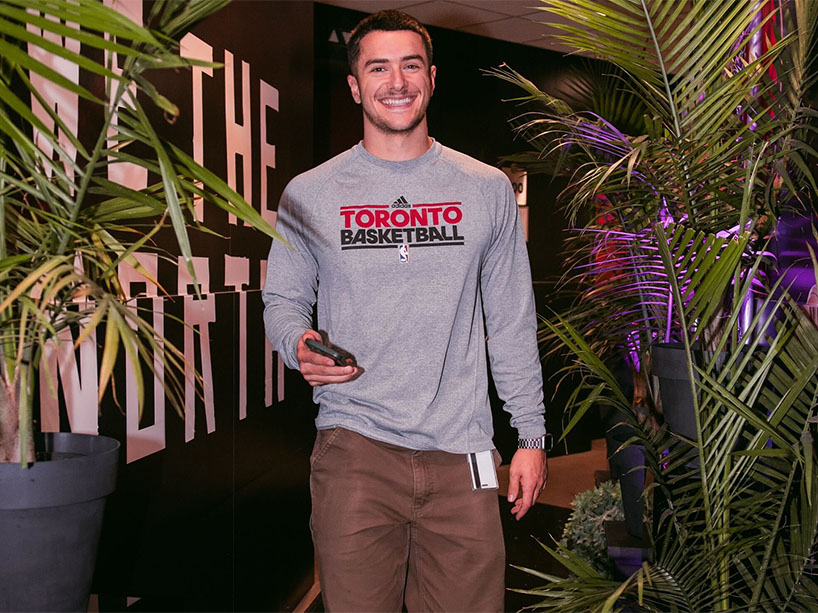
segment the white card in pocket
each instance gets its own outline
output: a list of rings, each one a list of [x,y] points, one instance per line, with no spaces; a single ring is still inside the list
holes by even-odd
[[[498,489],[498,480],[492,450],[488,450],[480,452],[467,454],[468,462],[471,474],[473,489]]]

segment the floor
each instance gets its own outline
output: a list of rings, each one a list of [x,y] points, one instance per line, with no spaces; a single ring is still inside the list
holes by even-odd
[[[561,537],[563,527],[571,512],[570,504],[576,494],[594,487],[598,474],[608,469],[604,439],[593,440],[590,451],[549,458],[549,471],[547,484],[534,506],[522,520],[516,521],[510,513],[511,506],[507,501],[508,465],[501,466],[498,472],[500,507],[506,544],[506,554],[508,565],[506,577],[507,592],[505,606],[505,611],[518,611],[537,602],[535,597],[513,591],[537,587],[543,581],[515,567],[530,568],[542,573],[560,575],[564,571],[542,548],[538,542],[549,543]],[[93,596],[88,611],[112,611],[116,610],[141,611],[174,611],[191,610],[185,603],[161,598],[132,599],[107,605]],[[298,612],[323,612],[319,586],[315,578],[313,585],[298,604],[289,605],[286,610]],[[310,585],[311,577],[305,577],[304,590]]]
[[[555,575],[564,574],[561,566],[550,558],[549,554],[540,547],[537,540],[550,544],[552,537],[559,541],[563,527],[570,514],[570,503],[577,494],[595,487],[596,473],[608,470],[604,438],[592,441],[591,451],[560,456],[549,459],[548,481],[536,504],[520,522],[515,521],[508,511],[509,506],[505,499],[508,480],[508,465],[501,466],[498,475],[504,531],[506,543],[508,568],[506,576],[507,593],[505,611],[517,611],[536,602],[536,597],[517,593],[512,590],[532,588],[542,584],[541,580],[513,567],[520,566]]]

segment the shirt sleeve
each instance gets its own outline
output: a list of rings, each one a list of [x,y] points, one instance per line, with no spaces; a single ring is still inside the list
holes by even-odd
[[[291,182],[282,194],[277,214],[276,229],[288,245],[274,239],[268,256],[266,277],[262,293],[264,308],[263,316],[266,335],[287,366],[294,369],[299,369],[296,353],[298,340],[305,331],[312,327],[312,314],[316,300],[318,283],[318,267],[316,259],[310,250],[308,240],[303,229],[308,228],[306,209],[296,196]]]
[[[481,271],[481,286],[488,341],[488,351],[492,376],[498,393],[511,417],[510,422],[522,438],[534,438],[545,434],[542,373],[537,342],[537,321],[529,261],[517,205],[509,181],[503,176],[498,178],[495,187],[485,192],[494,196],[493,209],[493,230],[491,240],[484,255]]]

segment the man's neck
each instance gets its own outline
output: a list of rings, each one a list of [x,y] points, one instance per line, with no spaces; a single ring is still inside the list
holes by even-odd
[[[405,134],[385,133],[373,126],[365,124],[362,144],[369,153],[381,159],[389,161],[407,161],[421,156],[432,146],[432,141],[428,134],[425,125],[419,126],[414,130]]]

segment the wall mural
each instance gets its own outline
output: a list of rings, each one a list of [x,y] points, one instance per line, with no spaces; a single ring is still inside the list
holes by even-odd
[[[197,296],[187,272],[174,254],[141,253],[138,261],[162,287],[125,265],[119,269],[125,290],[150,323],[179,347],[203,378],[197,388],[187,382],[182,415],[176,415],[159,384],[146,380],[144,415],[138,416],[134,373],[122,361],[115,377],[115,396],[108,391],[98,411],[97,369],[101,359],[100,339],[90,339],[75,351],[70,341],[53,345],[41,370],[39,419],[42,430],[100,433],[120,439],[123,449],[117,492],[109,499],[94,584],[102,608],[124,609],[124,599],[105,605],[102,598],[151,597],[159,610],[279,610],[286,607],[304,577],[312,578],[312,548],[308,527],[307,459],[314,433],[312,404],[264,338],[260,289],[264,281],[269,238],[220,211],[197,205],[195,214],[216,233],[191,232],[190,239],[201,294]],[[245,0],[232,3],[180,40],[181,54],[222,64],[221,68],[158,72],[151,76],[157,88],[181,110],[177,121],[170,123],[159,109],[146,109],[162,135],[224,179],[269,221],[274,221],[278,198],[289,179],[313,165],[313,3]],[[82,142],[96,118],[75,94],[41,82],[38,92]],[[42,55],[38,58],[68,79],[104,96],[105,82],[73,66]],[[138,189],[156,181],[136,166],[112,165],[109,178]],[[148,16],[151,2],[139,0],[103,0],[138,23]],[[170,230],[161,229],[155,241],[160,248],[175,244]],[[54,39],[54,43],[88,54],[74,39]],[[33,100],[33,108],[46,124],[51,118]],[[286,561],[272,554],[287,551]]]
[[[198,398],[190,377],[185,388],[184,442],[213,432],[216,427],[215,412],[229,409],[214,406],[214,386],[235,385],[237,419],[245,419],[248,414],[248,389],[263,385],[263,406],[268,407],[284,399],[284,367],[265,340],[261,356],[248,354],[248,335],[264,335],[261,321],[248,310],[248,301],[256,302],[266,269],[267,237],[239,227],[234,216],[217,211],[228,219],[206,221],[227,237],[224,241],[202,239],[194,264],[202,295],[197,297],[186,269],[180,265],[175,272],[167,270],[156,253],[142,254],[138,261],[161,282],[171,297],[163,297],[158,287],[128,265],[119,266],[126,293],[138,304],[152,311],[152,325],[162,332],[175,305],[186,325],[181,345],[192,369],[195,362],[202,375],[202,398]],[[271,21],[276,18],[275,3],[245,3],[215,17],[233,27],[215,28],[204,22],[201,32],[187,34],[181,41],[182,56],[223,63],[223,70],[197,66],[191,72],[157,79],[160,89],[182,108],[180,126],[167,125],[167,137],[193,154],[194,159],[218,173],[271,223],[275,221],[275,204],[286,180],[278,172],[277,157],[287,157],[293,149],[304,151],[304,144],[282,141],[280,110],[281,87],[290,97],[284,111],[305,105],[304,96],[283,80],[267,54],[249,58],[242,38],[231,38],[232,29],[242,30],[255,17],[263,16]],[[46,359],[49,367],[41,370],[41,428],[46,431],[99,432],[97,399],[97,340],[91,337],[75,353],[69,343],[54,344]],[[123,391],[126,428],[124,447],[128,463],[164,449],[168,443],[165,430],[167,409],[162,385],[153,385],[152,402],[146,402],[149,415],[138,422],[135,378],[132,371],[125,371]],[[70,128],[82,136],[83,108],[78,96],[60,87],[42,83],[38,90]],[[132,164],[109,165],[109,178],[137,190],[148,186],[147,170]],[[225,352],[214,351],[215,329],[234,328],[236,364],[224,364]],[[144,19],[143,0],[104,0],[106,4],[139,23]],[[77,65],[66,64],[32,46],[40,59],[71,81],[78,82],[80,77]],[[233,293],[238,307],[217,312],[217,294]],[[51,120],[34,98],[31,104],[43,122]],[[311,162],[303,153],[291,168]],[[76,40],[64,39],[53,42],[80,47]],[[205,214],[198,202],[196,213],[201,221]],[[196,404],[202,404],[202,415],[197,415]],[[60,398],[54,396],[54,389],[61,390]]]

